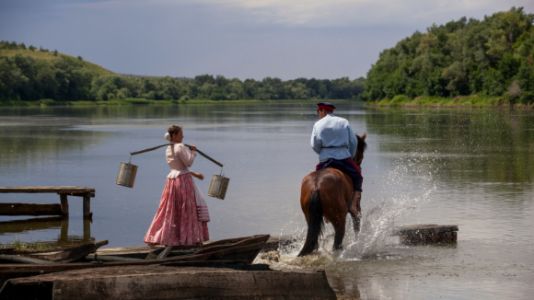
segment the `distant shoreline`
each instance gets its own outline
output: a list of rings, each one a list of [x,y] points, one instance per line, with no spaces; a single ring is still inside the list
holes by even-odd
[[[219,104],[223,105],[272,104],[312,104],[324,100],[316,99],[293,99],[273,100],[247,99],[225,100],[194,99],[192,100],[159,100],[136,98],[130,98],[128,99],[102,100],[87,100],[63,101],[50,99],[34,100],[22,100],[0,101],[0,108],[43,107],[85,107],[108,106],[159,106],[182,105],[210,105]],[[359,103],[366,107],[375,108],[475,108],[508,108],[524,110],[534,110],[534,104],[516,103],[512,103],[508,100],[501,97],[493,97],[479,96],[475,95],[450,98],[432,97],[425,97],[409,98],[401,95],[390,99],[385,99],[374,101],[365,101],[353,99],[336,99],[328,100],[337,103]]]
[[[367,101],[365,105],[369,107],[382,108],[392,107],[399,108],[508,108],[528,110],[534,110],[534,103],[514,103],[504,97],[484,96],[475,95],[461,96],[451,98],[422,96],[414,98],[410,98],[403,95],[399,95],[389,99],[385,99],[374,101]]]
[[[214,104],[227,104],[229,105],[236,104],[240,105],[245,104],[265,104],[288,103],[303,103],[301,104],[314,103],[321,100],[310,99],[304,100],[305,99],[297,100],[290,99],[284,100],[270,100],[248,99],[226,100],[213,100],[205,99],[183,100],[156,100],[131,98],[129,99],[103,100],[89,100],[63,101],[50,99],[34,100],[20,100],[4,101],[0,102],[0,107],[4,108],[9,107],[57,107],[61,106],[74,107],[112,106],[159,105],[178,105],[189,104],[193,105]],[[347,102],[352,100],[338,100]]]

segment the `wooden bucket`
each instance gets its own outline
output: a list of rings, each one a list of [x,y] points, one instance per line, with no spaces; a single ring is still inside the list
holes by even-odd
[[[121,162],[120,165],[118,174],[116,180],[116,184],[119,185],[127,187],[132,188],[134,184],[138,166],[132,164],[128,162],[128,163]]]
[[[208,190],[208,196],[214,197],[219,199],[224,200],[225,195],[228,187],[229,182],[229,178],[225,177],[221,175],[213,175]]]

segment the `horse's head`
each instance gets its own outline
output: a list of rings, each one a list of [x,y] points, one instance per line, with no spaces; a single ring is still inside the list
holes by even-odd
[[[364,157],[364,153],[367,146],[367,143],[365,142],[367,135],[365,132],[364,134],[360,136],[356,134],[357,142],[356,154],[355,154],[354,158],[353,158],[357,165],[361,165],[362,162]]]

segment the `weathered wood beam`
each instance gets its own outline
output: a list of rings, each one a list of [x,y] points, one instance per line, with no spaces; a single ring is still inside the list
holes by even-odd
[[[22,255],[18,255],[0,254],[0,261],[11,262],[19,263],[32,264],[36,264],[41,265],[54,264],[54,262],[48,260],[30,257]]]
[[[77,261],[87,256],[88,254],[95,253],[98,248],[108,244],[107,240],[102,241],[82,244],[53,251],[47,252],[42,252],[30,254],[26,255],[35,258],[58,262],[72,262]]]
[[[65,272],[8,280],[2,291],[2,296],[20,295],[31,292],[34,285],[43,294],[51,295],[53,299],[154,299],[263,299],[336,299],[336,295],[328,283],[325,272],[290,272],[257,270],[238,270],[222,268],[170,267],[155,266],[131,267],[105,268]],[[51,289],[47,291],[40,289],[44,285]]]
[[[72,186],[12,186],[10,187],[0,187],[0,193],[61,193],[69,195],[73,195],[82,196],[86,194],[90,194],[93,198],[95,193],[95,188]]]
[[[8,215],[12,216],[21,215],[63,215],[62,209],[60,204],[38,204],[16,203],[0,203],[0,215]]]

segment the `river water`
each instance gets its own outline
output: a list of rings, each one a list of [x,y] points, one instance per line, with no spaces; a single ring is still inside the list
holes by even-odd
[[[92,223],[83,225],[81,201],[70,200],[70,215],[68,224],[34,227],[16,221],[27,217],[0,217],[0,243],[44,241],[89,236],[97,240],[109,240],[111,246],[140,245],[156,209],[167,172],[163,149],[131,157],[139,168],[135,186],[131,189],[115,185],[115,180],[120,162],[128,161],[130,152],[165,143],[163,136],[168,125],[178,124],[184,127],[185,140],[224,164],[224,175],[231,179],[225,200],[207,197],[211,218],[209,225],[211,239],[217,239],[263,233],[292,238],[294,242],[283,247],[270,263],[276,269],[326,269],[330,283],[341,298],[386,299],[531,299],[534,292],[534,138],[534,112],[501,110],[437,109],[379,110],[364,108],[356,104],[340,103],[337,112],[348,119],[356,133],[368,132],[368,148],[363,164],[364,179],[362,205],[364,214],[362,230],[357,239],[348,229],[342,252],[332,252],[332,230],[327,226],[319,254],[304,258],[295,258],[304,239],[305,223],[298,200],[301,178],[314,168],[317,158],[309,146],[309,136],[315,119],[314,104],[239,105],[198,105],[76,108],[0,108],[0,185],[71,185],[95,187],[96,195],[91,204],[93,215]],[[429,224],[458,225],[458,243],[450,246],[404,246],[391,234],[398,225]],[[211,174],[220,174],[221,168],[199,156],[192,169],[203,173],[207,179],[196,183],[206,195]],[[58,201],[54,195],[2,194],[0,200],[6,202],[48,203]]]

